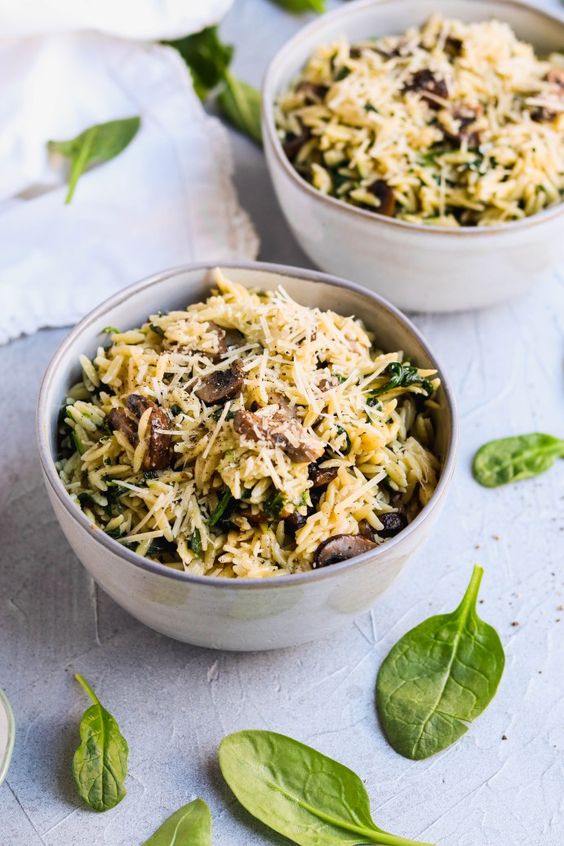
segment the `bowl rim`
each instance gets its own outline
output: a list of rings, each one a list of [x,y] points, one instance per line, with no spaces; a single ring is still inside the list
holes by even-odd
[[[278,166],[296,187],[312,199],[333,209],[354,216],[359,220],[371,221],[375,225],[381,225],[407,233],[449,236],[453,238],[474,238],[503,235],[540,225],[564,214],[564,200],[531,216],[490,226],[462,227],[450,227],[406,221],[372,212],[325,194],[316,189],[299,174],[291,164],[284,152],[276,129],[273,106],[277,93],[272,79],[279,69],[279,65],[287,62],[296,46],[312,33],[323,32],[327,25],[338,19],[352,18],[370,8],[394,4],[401,5],[406,0],[356,0],[329,12],[305,26],[283,44],[270,61],[263,79],[261,91],[261,119],[265,146],[270,146]],[[492,9],[510,7],[526,11],[560,28],[564,35],[564,19],[543,9],[520,0],[487,0]],[[458,0],[471,7],[474,0]],[[443,0],[436,0],[437,8]]]
[[[5,711],[7,718],[7,745],[0,760],[0,786],[5,779],[10,765],[14,747],[16,730],[15,720],[13,710],[5,692],[0,688],[0,705]]]
[[[221,262],[202,262],[185,264],[157,273],[124,288],[104,301],[77,323],[57,348],[48,365],[41,383],[36,414],[36,438],[45,481],[71,519],[110,552],[142,570],[184,582],[217,588],[229,587],[239,590],[289,587],[318,582],[363,565],[370,558],[380,557],[389,552],[409,535],[414,533],[439,505],[454,474],[458,439],[458,415],[453,393],[440,363],[415,325],[398,309],[378,294],[350,281],[318,271],[272,263],[228,260]],[[374,549],[326,568],[268,578],[232,578],[221,576],[197,575],[178,570],[139,555],[109,536],[98,526],[92,523],[71,499],[58,474],[50,450],[51,428],[49,424],[51,406],[47,403],[52,381],[59,365],[68,355],[69,348],[82,333],[98,323],[108,311],[139,293],[153,287],[157,288],[165,280],[183,273],[197,271],[210,273],[217,266],[228,274],[230,270],[256,271],[280,275],[315,283],[320,282],[337,288],[350,290],[374,302],[414,336],[440,374],[447,409],[451,419],[451,430],[438,483],[429,501],[410,524],[397,535]]]

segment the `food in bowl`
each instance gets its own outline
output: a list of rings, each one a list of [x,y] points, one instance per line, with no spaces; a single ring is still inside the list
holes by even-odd
[[[300,305],[282,289],[263,291],[244,288],[215,270],[214,289],[206,301],[190,305],[184,311],[158,312],[136,330],[106,327],[111,343],[99,347],[93,359],[81,355],[82,379],[70,389],[60,419],[58,472],[69,494],[93,523],[140,554],[195,575],[259,577],[308,571],[372,550],[406,527],[433,495],[441,465],[434,451],[433,414],[439,382],[436,371],[419,369],[397,352],[383,353],[359,319]]]
[[[532,46],[517,39],[509,25],[496,20],[468,23],[435,15],[418,29],[352,44],[344,38],[317,48],[295,81],[279,98],[275,106],[275,122],[285,153],[297,172],[321,192],[369,211],[410,222],[450,227],[483,226],[519,220],[561,202],[564,191],[564,55],[554,53],[544,60],[537,57]]]

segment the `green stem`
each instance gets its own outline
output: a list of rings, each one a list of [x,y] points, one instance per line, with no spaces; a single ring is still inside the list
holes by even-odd
[[[98,698],[94,692],[92,688],[82,675],[77,673],[75,674],[75,678],[79,683],[94,703],[99,705],[101,704]]]
[[[74,195],[78,180],[83,172],[90,153],[93,142],[95,136],[95,132],[89,131],[86,136],[78,155],[73,161],[69,178],[69,185],[67,194],[65,200],[65,204],[70,204]]]
[[[457,611],[462,611],[463,608],[468,612],[470,609],[475,608],[479,590],[484,571],[480,565],[476,564],[474,567],[470,582],[459,606]]]

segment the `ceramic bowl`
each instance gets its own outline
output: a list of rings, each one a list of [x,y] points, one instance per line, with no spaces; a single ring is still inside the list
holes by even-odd
[[[239,580],[189,575],[144,558],[125,548],[91,523],[69,497],[55,469],[57,417],[69,386],[79,378],[78,358],[80,353],[93,355],[100,342],[100,330],[108,324],[133,328],[159,309],[184,308],[187,303],[200,301],[210,293],[210,265],[191,266],[161,273],[124,290],[101,305],[78,324],[62,344],[49,365],[40,392],[37,420],[39,451],[48,494],[58,520],[75,553],[102,589],[136,618],[160,632],[180,640],[207,647],[235,650],[262,650],[302,643],[330,634],[373,605],[428,535],[446,496],[453,469],[456,435],[455,409],[445,374],[414,326],[401,313],[378,296],[351,283],[316,272],[265,264],[221,265],[224,274],[245,286],[271,290],[282,284],[291,296],[306,306],[319,306],[362,318],[384,350],[402,349],[422,367],[439,369],[442,381],[436,424],[437,434],[436,448],[444,464],[435,494],[413,522],[394,538],[357,558],[307,573],[264,579]]]
[[[352,40],[403,32],[407,27],[421,25],[433,12],[471,22],[495,17],[510,24],[519,37],[531,42],[542,53],[561,50],[564,43],[564,21],[533,7],[506,0],[358,0],[313,21],[283,46],[269,65],[263,85],[263,137],[267,162],[279,203],[301,247],[321,269],[350,278],[387,297],[400,308],[423,311],[452,311],[486,306],[509,299],[550,275],[564,258],[564,203],[526,219],[497,226],[451,229],[410,223],[372,213],[320,193],[298,174],[284,154],[274,123],[273,102],[295,77],[316,47],[345,35]]]
[[[4,692],[0,689],[0,786],[7,774],[10,763],[14,745],[15,737],[15,722],[13,712],[9,702]]]

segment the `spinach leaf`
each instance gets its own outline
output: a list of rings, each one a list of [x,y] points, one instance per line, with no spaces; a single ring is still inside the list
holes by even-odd
[[[326,11],[325,0],[274,0],[277,4],[291,13],[299,14],[312,11],[320,14]]]
[[[214,511],[211,515],[208,522],[209,526],[212,527],[218,523],[226,510],[232,498],[232,496],[229,488],[227,488]]]
[[[75,753],[73,760],[73,773],[80,797],[94,810],[103,811],[111,809],[123,799],[126,793],[123,783],[127,773],[128,745],[112,715],[104,708],[88,683],[81,675],[77,674],[75,678],[79,682],[94,704],[85,711],[80,724],[81,743]]]
[[[201,534],[200,530],[196,527],[193,531],[190,537],[189,544],[191,551],[197,556],[201,556],[202,551]]]
[[[262,140],[261,119],[261,96],[259,91],[248,84],[238,79],[227,70],[225,77],[225,84],[218,96],[217,101],[219,108],[228,121],[236,128],[261,145]]]
[[[338,434],[345,434],[345,447],[341,450],[343,454],[347,455],[351,451],[352,447],[352,443],[349,435],[347,431],[343,426],[337,425],[336,427]]]
[[[50,152],[58,153],[70,160],[71,166],[68,190],[65,203],[70,203],[73,197],[78,180],[87,167],[113,159],[126,148],[136,135],[140,127],[141,121],[140,117],[132,117],[94,125],[85,130],[73,139],[62,141],[49,141],[47,145]]]
[[[369,394],[368,405],[375,398],[382,394],[394,389],[402,387],[406,388],[413,385],[421,387],[428,397],[433,394],[433,386],[429,380],[418,375],[417,368],[409,363],[391,362],[382,373],[389,377],[388,381],[378,388],[372,390]]]
[[[219,38],[217,26],[210,26],[199,32],[177,40],[163,42],[175,48],[180,54],[189,68],[192,76],[195,90],[200,99],[204,100],[209,92],[223,80],[228,67],[232,59],[234,48],[230,45],[223,44]]]
[[[482,446],[475,454],[472,467],[475,480],[485,487],[494,487],[535,476],[548,470],[558,458],[564,458],[564,440],[543,433],[533,433],[494,440]]]
[[[469,723],[481,714],[494,696],[502,675],[505,661],[503,647],[495,630],[479,618],[476,612],[476,603],[483,569],[476,565],[466,592],[458,608],[451,613],[431,617],[408,632],[396,643],[380,667],[376,688],[376,702],[381,724],[388,741],[397,752],[410,759],[423,759],[445,749],[465,733]]]
[[[219,763],[224,778],[239,801],[252,815],[271,828],[301,846],[340,846],[346,844],[376,843],[391,846],[425,846],[403,838],[384,832],[376,826],[371,817],[368,795],[360,778],[344,765],[291,738],[268,731],[248,730],[229,735],[222,740],[219,749]]]
[[[280,516],[283,507],[285,502],[285,497],[279,490],[266,501],[264,508],[266,514],[276,521]]]
[[[202,799],[197,799],[180,808],[167,819],[163,824],[142,846],[211,846],[211,831],[212,823],[210,811],[208,806]]]

